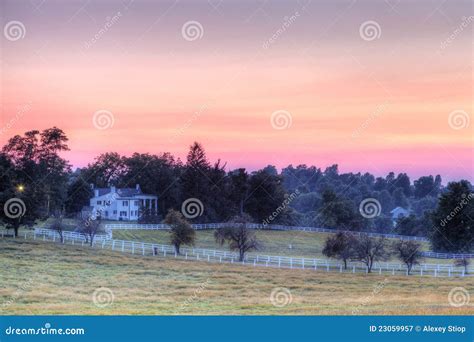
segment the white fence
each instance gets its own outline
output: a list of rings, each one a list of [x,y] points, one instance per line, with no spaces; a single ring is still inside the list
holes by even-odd
[[[331,229],[326,228],[306,227],[271,225],[264,226],[260,224],[247,224],[247,227],[251,229],[268,230],[293,231],[305,231],[329,233],[345,232],[359,235],[365,232],[359,232]],[[112,230],[166,230],[171,228],[166,224],[106,224],[106,232],[112,236]],[[414,241],[426,242],[430,241],[426,237],[409,236],[394,234],[370,233],[364,233],[372,237],[381,237],[404,240],[405,241]],[[441,259],[453,259],[474,258],[474,254],[455,254],[447,253],[425,252],[420,253],[425,257]],[[209,224],[192,224],[192,227],[197,230],[217,229],[229,227],[229,223],[211,223]]]
[[[404,240],[424,241],[428,241],[428,239],[424,237],[399,235],[397,234],[387,234],[366,232],[362,232],[323,228],[311,227],[293,226],[271,225],[266,225],[250,223],[246,224],[248,229],[266,230],[295,231],[320,232],[325,233],[332,233],[345,232],[355,234],[365,233],[373,237],[379,237],[394,238]],[[135,224],[131,223],[129,224],[105,224],[106,230],[142,229],[149,230],[165,230],[171,228],[166,224]],[[208,223],[206,224],[191,224],[192,227],[197,230],[218,229],[232,226],[232,223]]]
[[[349,262],[346,270],[341,262],[321,259],[261,255],[253,253],[248,253],[243,261],[239,261],[236,253],[224,251],[195,248],[181,248],[181,254],[176,254],[173,246],[160,244],[109,239],[104,235],[93,240],[93,247],[146,256],[158,256],[169,257],[184,260],[194,260],[218,263],[226,263],[247,265],[257,267],[266,267],[313,270],[318,271],[349,273],[367,273],[367,267],[359,262]],[[412,274],[421,276],[450,277],[458,276],[463,277],[472,275],[465,273],[464,268],[454,266],[446,264],[419,264],[412,269]],[[406,267],[401,263],[376,262],[371,272],[379,274],[400,275],[407,275]],[[59,241],[59,236],[57,232],[45,229],[21,232],[20,238],[47,241]],[[65,244],[80,245],[84,246],[88,245],[83,235],[69,232],[63,236]]]

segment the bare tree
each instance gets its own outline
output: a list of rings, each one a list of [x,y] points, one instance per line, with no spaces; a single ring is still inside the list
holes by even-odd
[[[470,264],[470,260],[467,258],[462,258],[460,259],[455,259],[454,264],[456,266],[460,267],[464,267],[464,273],[467,274],[468,274],[468,267]]]
[[[387,248],[387,239],[383,237],[377,238],[372,238],[367,234],[362,233],[360,236],[355,239],[354,246],[354,258],[366,264],[368,273],[372,272],[372,268],[375,261],[384,261],[388,259],[389,255]]]
[[[64,230],[63,219],[62,215],[58,214],[57,216],[56,214],[50,227],[50,229],[51,229],[57,232],[60,238],[60,242],[63,243],[64,243],[64,233],[63,235]]]
[[[344,232],[339,232],[339,233],[329,236],[326,240],[322,253],[326,256],[330,258],[334,258],[342,260],[344,264],[344,269],[347,269],[347,261],[354,256],[353,246],[355,242],[355,238],[352,234]]]
[[[215,231],[215,236],[216,242],[222,245],[227,241],[231,250],[238,250],[239,254],[239,261],[243,261],[247,252],[253,250],[258,250],[260,244],[256,237],[255,232],[248,228],[247,224],[251,222],[251,219],[249,215],[244,213],[244,214],[235,217],[229,222],[229,226],[224,228],[220,228]]]
[[[174,245],[176,253],[180,255],[180,247],[182,244],[189,245],[194,245],[195,239],[195,231],[181,213],[172,209],[170,209],[164,221],[167,224],[171,227],[170,232],[171,243]]]
[[[100,226],[100,220],[97,218],[92,219],[94,218],[88,217],[90,218],[82,219],[80,222],[80,230],[81,234],[83,234],[87,242],[91,245],[92,247],[94,238],[98,231]]]
[[[394,244],[394,249],[398,257],[402,262],[406,264],[407,268],[407,274],[409,275],[414,265],[418,264],[422,258],[421,251],[421,244],[417,242],[413,241],[406,241],[400,240]]]

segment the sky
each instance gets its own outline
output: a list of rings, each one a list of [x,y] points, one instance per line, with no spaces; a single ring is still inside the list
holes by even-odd
[[[189,147],[196,140],[203,144],[210,159],[226,161],[228,169],[243,167],[253,170],[271,164],[280,168],[289,165],[308,164],[324,168],[336,162],[342,172],[368,172],[384,176],[390,171],[407,173],[414,178],[428,174],[440,174],[444,180],[474,179],[473,67],[473,44],[474,14],[471,1],[311,1],[307,0],[291,1],[193,1],[15,0],[0,0],[1,37],[0,146],[17,133],[56,126],[64,130],[68,137],[71,150],[64,155],[76,167],[85,166],[101,153],[113,151],[129,156],[132,152],[153,153],[169,152],[184,159]]]

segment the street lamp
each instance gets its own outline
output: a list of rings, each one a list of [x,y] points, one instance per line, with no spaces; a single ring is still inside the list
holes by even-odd
[[[17,186],[17,191],[22,192],[24,191],[24,185],[21,184]]]

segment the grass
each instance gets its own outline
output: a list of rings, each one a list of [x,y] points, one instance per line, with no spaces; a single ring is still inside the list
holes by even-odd
[[[369,274],[344,274],[297,270],[255,268],[247,266],[175,260],[158,257],[143,257],[90,248],[26,240],[0,239],[0,314],[84,314],[88,315],[133,314],[170,315],[180,314],[203,315],[248,314],[293,315],[331,315],[371,314],[392,315],[430,314],[441,315],[465,315],[474,313],[473,306],[454,307],[449,305],[448,294],[453,287],[463,287],[468,290],[474,288],[474,278],[450,278],[381,276]],[[113,303],[103,308],[94,305],[92,298],[95,290],[102,287],[110,288],[114,295]],[[290,291],[292,300],[282,307],[273,306],[270,297],[275,288],[286,288]]]
[[[321,253],[326,239],[330,233],[309,232],[295,231],[284,231],[256,230],[256,234],[262,245],[258,253],[262,254],[312,258],[325,259],[326,257]],[[162,230],[134,230],[113,230],[113,239],[158,243],[163,244],[170,244],[169,232]],[[195,247],[209,249],[227,249],[227,245],[221,246],[215,242],[214,235],[214,230],[198,230],[196,233],[196,240]],[[451,264],[452,260],[427,258],[422,262],[429,263],[441,264],[446,263]],[[424,250],[429,250],[429,243],[422,243]],[[393,258],[391,261],[399,263],[399,259]]]

